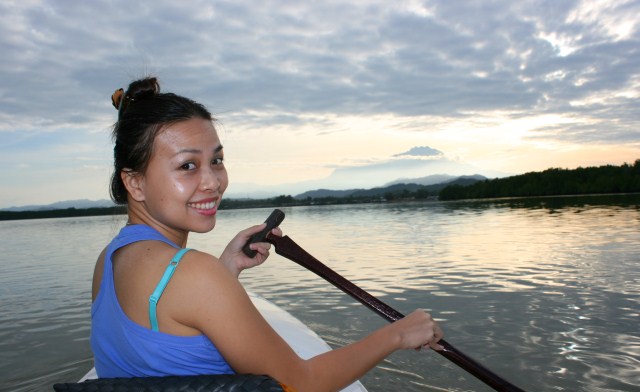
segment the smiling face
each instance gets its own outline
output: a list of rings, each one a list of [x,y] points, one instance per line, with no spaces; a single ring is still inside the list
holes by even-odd
[[[168,126],[157,135],[154,141],[152,154],[144,174],[131,176],[127,187],[130,197],[143,208],[137,209],[141,222],[132,222],[148,224],[162,231],[195,232],[201,233],[210,231],[215,225],[215,217],[222,195],[228,186],[228,177],[223,162],[223,153],[222,146],[212,123],[206,119],[194,118],[189,120],[178,122]]]

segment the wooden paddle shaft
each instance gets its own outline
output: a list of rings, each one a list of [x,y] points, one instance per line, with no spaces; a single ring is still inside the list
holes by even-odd
[[[266,240],[274,245],[278,254],[291,260],[315,273],[363,304],[368,307],[387,320],[392,322],[404,317],[404,315],[370,294],[328,267],[308,253],[287,236],[281,237],[267,234]],[[525,391],[510,383],[460,351],[443,339],[438,342],[444,350],[434,350],[465,370],[495,390],[501,392],[523,392]]]
[[[283,220],[285,216],[281,210],[275,209],[265,222],[266,226],[261,232],[252,236],[243,249],[246,255],[253,258],[255,251],[249,249],[249,243],[267,241],[275,246],[276,253],[291,260],[315,273],[375,312],[387,320],[391,322],[401,319],[404,315],[370,294],[334,271],[311,255],[287,236],[281,237],[271,234],[271,230],[279,225]],[[482,365],[458,350],[442,338],[438,343],[442,346],[443,350],[434,350],[465,370],[498,392],[526,392],[505,380]]]

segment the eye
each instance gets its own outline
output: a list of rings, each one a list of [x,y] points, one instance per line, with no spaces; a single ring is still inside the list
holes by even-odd
[[[194,162],[188,162],[183,164],[179,167],[183,170],[192,170],[196,169],[196,166]]]
[[[212,164],[215,165],[222,165],[224,160],[222,157],[218,157],[220,158],[215,158],[212,160]]]

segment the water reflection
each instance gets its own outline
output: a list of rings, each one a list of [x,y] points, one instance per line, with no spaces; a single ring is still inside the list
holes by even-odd
[[[635,391],[640,383],[640,212],[638,195],[609,199],[603,197],[524,200],[493,200],[488,202],[422,203],[287,208],[283,229],[295,241],[327,265],[405,314],[420,306],[444,321],[448,342],[526,390],[605,391]],[[123,224],[122,216],[13,222],[0,222],[0,239],[4,253],[0,278],[0,371],[0,390],[46,390],[54,381],[77,379],[91,364],[91,354],[88,348],[90,281],[96,255]],[[386,322],[304,268],[275,255],[263,266],[243,274],[242,283],[298,316],[334,346],[350,343]],[[401,352],[393,355],[363,380],[371,391],[486,391],[491,390],[442,357],[428,352]],[[218,255],[236,232],[265,219],[271,209],[221,211],[213,233],[192,236],[189,245]]]
[[[570,199],[566,208],[554,200],[424,205],[363,206],[330,214],[312,208],[294,211],[296,216],[283,224],[286,232],[302,246],[341,274],[406,313],[419,305],[441,316],[455,345],[485,363],[491,364],[494,370],[530,390],[554,389],[577,390],[633,390],[640,380],[638,352],[627,350],[620,340],[637,341],[640,237],[637,205],[627,201],[600,206],[592,199],[585,201]],[[332,296],[322,285],[307,277],[301,285],[292,285],[290,280],[279,282],[282,291],[300,290],[317,292],[309,301],[296,301],[297,309],[330,303],[333,311],[349,308],[340,301],[350,301]],[[467,389],[483,390],[464,374],[459,375]],[[418,366],[409,366],[419,375]],[[609,347],[603,355],[603,344]]]

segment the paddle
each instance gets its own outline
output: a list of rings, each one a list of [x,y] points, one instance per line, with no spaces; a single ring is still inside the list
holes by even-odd
[[[266,221],[267,227],[261,232],[251,238],[247,244],[254,242],[267,241],[275,246],[276,253],[291,260],[315,273],[369,308],[387,320],[392,322],[404,317],[404,315],[381,301],[334,271],[312,256],[287,236],[280,237],[271,234],[271,230],[282,222],[285,214],[276,208]],[[510,383],[458,350],[442,338],[438,343],[442,346],[443,350],[434,350],[491,387],[496,391],[503,392],[523,392],[525,391]],[[245,254],[248,248],[246,245]]]

